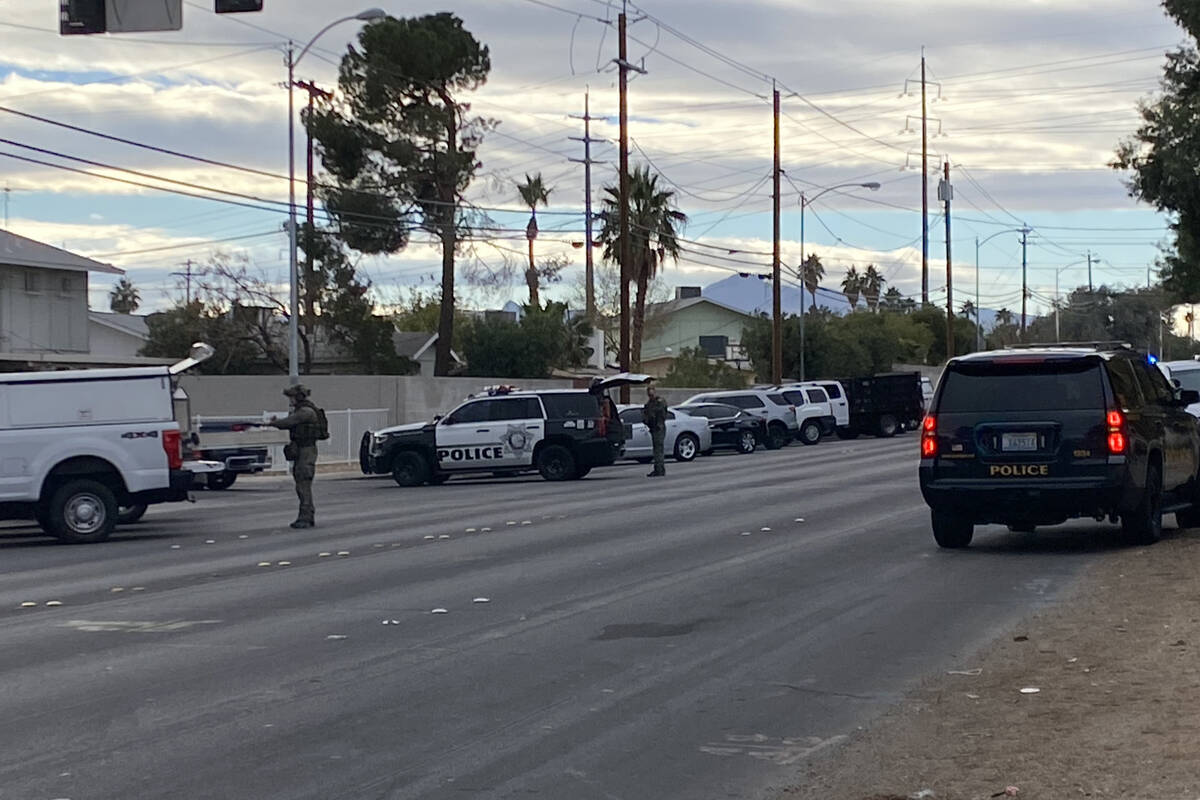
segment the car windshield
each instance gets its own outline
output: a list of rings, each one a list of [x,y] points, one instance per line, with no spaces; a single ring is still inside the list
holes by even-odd
[[[966,362],[952,366],[945,377],[938,413],[1099,409],[1105,406],[1100,364],[1096,359],[1047,359],[1022,361],[1004,359],[995,361]]]

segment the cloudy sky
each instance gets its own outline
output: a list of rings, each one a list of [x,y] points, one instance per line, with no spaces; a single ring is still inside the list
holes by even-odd
[[[1032,307],[1044,307],[1056,290],[1086,283],[1089,249],[1096,283],[1144,285],[1166,225],[1163,216],[1127,197],[1120,175],[1108,168],[1115,144],[1137,127],[1137,102],[1155,92],[1165,52],[1181,44],[1184,34],[1151,2],[1128,0],[944,0],[873,2],[646,0],[630,7],[630,58],[646,68],[630,85],[632,164],[649,163],[675,192],[688,218],[684,258],[665,272],[670,285],[705,285],[737,273],[770,270],[771,80],[782,93],[783,260],[795,265],[801,253],[799,194],[845,183],[880,182],[880,190],[836,189],[815,200],[805,213],[804,250],[821,254],[833,287],[848,267],[875,263],[904,294],[919,296],[921,255],[920,62],[923,47],[928,69],[931,171],[948,157],[955,194],[951,235],[956,304],[974,295],[976,240],[989,239],[980,250],[981,305],[1019,309],[1021,249],[1016,227],[1033,227],[1028,253]],[[138,285],[148,308],[163,308],[180,295],[178,272],[220,250],[244,253],[269,278],[286,284],[287,113],[283,48],[288,39],[303,43],[340,13],[355,13],[358,5],[317,0],[266,0],[262,14],[214,15],[211,0],[184,0],[184,28],[178,32],[62,37],[57,32],[57,0],[0,0],[0,187],[6,189],[8,229],[124,268]],[[475,111],[501,121],[482,146],[483,170],[469,194],[502,227],[524,228],[515,187],[525,173],[541,172],[553,190],[538,252],[569,255],[573,264],[552,295],[574,297],[582,265],[583,183],[580,136],[584,93],[590,91],[595,144],[594,197],[616,177],[616,2],[601,0],[374,0],[396,17],[452,10],[491,52],[492,77],[471,99]],[[438,268],[437,250],[417,240],[404,253],[361,260],[385,302],[425,284]],[[334,88],[337,62],[360,23],[345,23],[327,32],[297,68],[297,77]],[[945,233],[933,175],[930,181],[930,283],[932,299],[945,299]],[[524,251],[523,239],[494,236],[475,241],[472,258],[492,268]],[[89,130],[253,170],[227,168],[96,137]],[[497,291],[474,290],[468,302],[490,306],[524,295],[516,285]],[[107,277],[94,277],[93,307],[107,308]],[[204,197],[188,197],[132,184],[153,184]],[[302,138],[298,140],[298,174],[303,178]]]

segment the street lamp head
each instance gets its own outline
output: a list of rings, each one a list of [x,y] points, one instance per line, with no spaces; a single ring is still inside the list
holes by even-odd
[[[372,21],[384,18],[388,15],[383,9],[377,8],[371,8],[363,11],[356,15],[354,19],[361,21]]]

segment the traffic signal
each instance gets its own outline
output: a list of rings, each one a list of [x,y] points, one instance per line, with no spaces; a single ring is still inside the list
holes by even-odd
[[[258,12],[263,10],[263,0],[215,0],[215,13],[224,13]]]
[[[60,0],[60,35],[67,35],[104,33],[106,29],[106,7],[105,0]]]

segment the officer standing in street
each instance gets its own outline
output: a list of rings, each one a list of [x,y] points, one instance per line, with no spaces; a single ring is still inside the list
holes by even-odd
[[[653,451],[653,469],[646,477],[652,477],[665,476],[664,447],[667,413],[667,406],[664,400],[658,396],[655,388],[651,385],[647,389],[647,401],[643,407],[643,420],[648,429],[651,436]]]
[[[289,430],[290,442],[285,448],[285,456],[293,465],[292,470],[296,491],[299,501],[299,511],[297,519],[289,525],[294,529],[312,528],[315,524],[315,511],[312,488],[317,458],[317,442],[320,435],[317,407],[309,400],[309,390],[304,385],[298,384],[289,387],[282,392],[291,402],[291,413],[285,418],[272,418],[271,423],[276,428]]]

